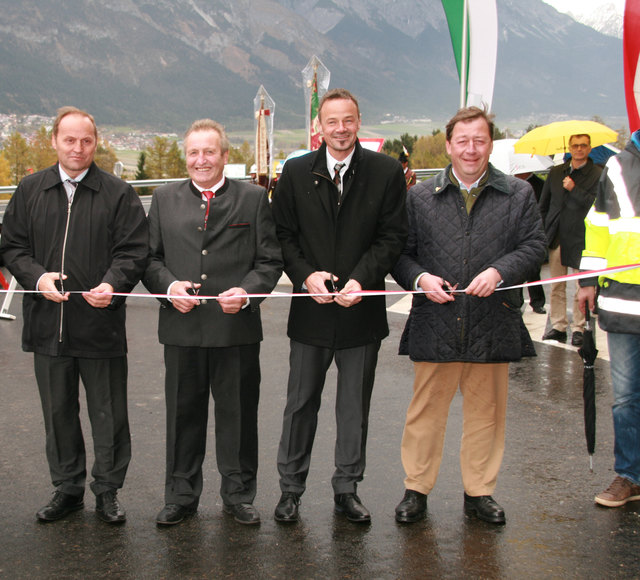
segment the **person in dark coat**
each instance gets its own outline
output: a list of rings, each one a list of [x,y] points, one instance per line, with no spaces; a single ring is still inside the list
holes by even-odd
[[[416,522],[426,515],[427,496],[435,485],[441,461],[449,407],[458,387],[463,395],[463,431],[460,454],[465,513],[491,523],[505,524],[505,511],[492,497],[503,455],[508,385],[508,363],[535,354],[520,311],[522,300],[520,289],[508,289],[527,280],[539,267],[545,255],[545,238],[532,189],[525,181],[504,174],[489,164],[493,131],[492,117],[477,107],[461,108],[446,127],[446,146],[452,163],[435,177],[412,188],[408,195],[409,236],[407,244],[391,274],[406,290],[423,290],[425,294],[415,294],[400,345],[400,354],[409,355],[415,367],[414,394],[408,409],[402,442],[402,460],[405,471],[405,495],[396,509],[396,521],[403,523]]]
[[[569,145],[572,156],[569,161],[551,169],[544,186],[540,201],[540,210],[544,222],[549,248],[549,269],[552,278],[566,275],[569,267],[578,271],[585,242],[585,229],[584,220],[594,202],[602,169],[588,157],[591,150],[590,138],[588,134],[570,136]],[[552,284],[550,300],[550,318],[551,328],[543,335],[542,339],[566,342],[569,323],[567,316],[566,293],[566,282]],[[582,345],[585,318],[579,308],[577,288],[574,296],[572,314],[572,335],[571,344],[578,347]]]
[[[282,257],[266,193],[263,187],[224,178],[224,167],[228,159],[229,143],[223,127],[209,118],[193,122],[185,136],[184,145],[189,180],[159,187],[154,193],[149,214],[151,256],[143,281],[151,293],[168,295],[160,300],[159,339],[164,346],[166,410],[166,464],[165,507],[157,514],[156,523],[162,526],[177,524],[197,510],[203,485],[202,467],[205,455],[210,392],[215,404],[216,455],[224,510],[242,524],[259,524],[260,516],[254,505],[258,464],[257,416],[260,382],[259,352],[262,333],[259,297],[247,298],[247,294],[272,292],[282,273]],[[218,296],[198,300],[188,294],[198,292],[203,296]]]
[[[369,522],[371,517],[356,493],[357,484],[363,479],[369,409],[379,346],[388,333],[384,296],[362,297],[361,290],[385,290],[384,278],[397,259],[406,239],[405,185],[404,174],[398,161],[388,156],[363,149],[357,139],[360,122],[360,112],[356,98],[343,88],[326,92],[320,103],[319,117],[325,143],[318,150],[286,162],[275,192],[272,205],[287,273],[296,293],[308,292],[314,296],[292,298],[288,324],[288,335],[291,339],[290,370],[282,433],[278,454],[278,467],[282,494],[275,511],[275,520],[282,522],[297,521],[300,497],[305,489],[326,372],[334,358],[338,371],[336,414],[337,432],[333,485],[335,510],[355,522]]]
[[[127,517],[117,497],[117,490],[122,487],[131,455],[131,448],[127,408],[127,369],[124,298],[111,295],[130,292],[138,282],[145,268],[148,252],[148,229],[143,207],[136,192],[122,180],[98,168],[93,161],[98,142],[96,125],[91,115],[72,106],[59,109],[53,128],[52,143],[57,153],[59,163],[22,179],[5,212],[1,251],[8,268],[23,288],[40,292],[23,296],[23,350],[34,353],[35,372],[43,408],[46,437],[46,452],[55,492],[50,502],[35,514],[40,521],[47,522],[61,519],[71,512],[82,508],[86,476],[85,448],[79,416],[79,377],[84,384],[95,452],[91,488],[96,496],[96,513],[107,523],[122,523]]]
[[[546,314],[545,305],[546,299],[543,285],[528,286],[529,302],[531,307],[534,312],[538,314]],[[516,174],[515,176],[526,181],[532,186],[538,204],[545,181],[533,172],[528,172],[521,174]],[[528,282],[541,280],[541,273],[539,269]]]

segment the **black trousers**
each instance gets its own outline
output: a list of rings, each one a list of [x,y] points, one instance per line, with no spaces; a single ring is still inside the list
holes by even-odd
[[[368,419],[380,341],[359,347],[343,349],[329,349],[304,344],[291,340],[290,370],[282,433],[278,453],[278,467],[281,491],[304,492],[317,425],[317,418],[327,370],[334,358],[338,371],[336,406],[335,410],[337,431],[335,450],[335,471],[331,481],[335,493],[354,493],[358,482],[363,478],[366,461],[366,444],[368,429]]]
[[[165,345],[165,364],[166,370],[165,387],[167,424],[165,502],[197,508],[203,485],[202,465],[205,458],[210,392],[214,401],[216,460],[221,479],[220,494],[225,504],[252,503],[255,497],[258,462],[258,445],[257,418],[260,378],[259,354],[260,343],[240,346],[208,348]]]
[[[85,447],[79,415],[79,378],[85,387],[88,414],[92,431],[95,459],[91,474],[94,478],[90,488],[96,495],[122,487],[131,456],[131,446],[127,407],[127,356],[103,359],[95,359],[34,354],[34,365],[43,411],[46,436],[46,453],[53,485],[62,492],[76,496],[84,494],[86,475],[86,460]]]

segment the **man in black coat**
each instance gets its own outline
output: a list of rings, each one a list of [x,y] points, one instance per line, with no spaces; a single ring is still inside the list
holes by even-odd
[[[38,290],[39,294],[26,294],[23,298],[23,350],[34,353],[34,366],[43,409],[46,435],[46,452],[55,492],[51,501],[35,514],[40,521],[47,522],[61,519],[71,512],[82,508],[86,476],[85,446],[79,416],[79,377],[84,384],[95,452],[91,488],[96,496],[96,513],[107,523],[121,523],[127,519],[116,494],[123,484],[131,454],[127,406],[127,368],[124,299],[111,294],[130,292],[142,276],[148,255],[148,229],[141,201],[130,185],[98,168],[93,161],[98,142],[96,126],[92,115],[71,106],[59,109],[53,128],[52,143],[57,153],[59,163],[23,179],[12,197],[4,217],[1,252],[9,269],[25,290]]]
[[[571,135],[569,142],[572,158],[563,164],[552,168],[544,185],[540,200],[540,210],[544,223],[549,249],[549,269],[552,278],[565,275],[570,267],[578,271],[585,242],[585,229],[584,220],[595,199],[602,168],[594,164],[588,156],[591,150],[589,134]],[[554,340],[566,343],[569,324],[566,311],[566,282],[552,284],[550,299],[550,315],[551,329],[543,335],[543,340]],[[585,320],[578,303],[578,288],[576,288],[572,312],[572,334],[571,345],[580,347],[582,343]]]
[[[369,522],[371,516],[356,494],[356,485],[363,479],[369,408],[379,347],[388,330],[384,296],[362,297],[361,290],[385,290],[384,278],[397,259],[406,239],[405,180],[401,165],[391,157],[362,149],[357,138],[361,118],[357,100],[345,89],[334,89],[324,95],[319,108],[319,116],[324,142],[319,150],[286,162],[274,196],[273,209],[287,274],[293,283],[294,293],[307,292],[313,296],[292,298],[287,332],[291,342],[289,383],[278,460],[282,495],[275,511],[275,520],[283,522],[297,521],[300,497],[304,491],[326,372],[334,358],[338,369],[336,414],[337,434],[333,483],[335,510],[355,522]]]
[[[464,510],[468,514],[493,524],[505,524],[505,511],[492,497],[504,451],[509,362],[536,353],[521,317],[521,290],[508,287],[524,282],[538,269],[544,257],[545,243],[540,216],[530,184],[502,173],[488,163],[494,140],[492,117],[477,107],[462,108],[446,125],[446,144],[452,163],[435,177],[412,188],[408,195],[409,234],[407,245],[391,274],[406,290],[422,290],[426,293],[414,295],[411,311],[400,343],[400,354],[407,354],[414,363],[415,379],[403,435],[401,453],[406,476],[404,498],[396,508],[396,521],[403,523],[416,522],[426,515],[427,496],[435,485],[441,461],[450,403],[459,388],[463,396],[463,432],[460,451],[460,461],[464,490]]]
[[[185,136],[184,145],[189,180],[160,187],[154,193],[149,215],[151,252],[143,282],[152,293],[168,295],[160,301],[159,340],[164,345],[166,373],[165,382],[167,420],[165,506],[157,515],[156,522],[162,526],[175,525],[197,510],[203,485],[202,467],[205,455],[210,392],[215,404],[216,453],[224,511],[243,524],[259,524],[260,516],[254,505],[258,460],[257,416],[260,381],[259,355],[262,332],[259,298],[245,295],[269,293],[276,285],[282,272],[281,250],[275,234],[275,227],[265,190],[259,186],[226,179],[223,172],[228,159],[229,143],[223,127],[208,118],[193,123]],[[196,299],[192,294],[198,294],[212,298]]]

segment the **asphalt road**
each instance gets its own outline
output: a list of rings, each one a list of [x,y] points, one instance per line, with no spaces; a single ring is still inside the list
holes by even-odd
[[[130,418],[134,456],[120,497],[129,517],[125,525],[115,528],[97,520],[90,491],[85,497],[86,508],[57,523],[39,524],[34,512],[48,501],[51,491],[45,456],[42,418],[32,367],[32,356],[20,351],[21,320],[0,320],[1,417],[0,424],[0,505],[4,528],[0,548],[0,578],[316,578],[640,578],[640,501],[615,510],[597,507],[592,498],[613,479],[611,401],[608,361],[597,360],[598,429],[594,473],[589,472],[582,422],[582,364],[575,349],[537,343],[538,357],[512,365],[506,452],[495,496],[506,510],[507,526],[497,527],[464,517],[458,455],[461,428],[461,397],[454,398],[440,477],[429,499],[427,520],[404,526],[394,521],[394,509],[404,492],[399,450],[405,413],[411,395],[412,367],[408,359],[395,354],[406,317],[402,310],[389,312],[391,335],[382,345],[370,418],[367,473],[358,493],[373,515],[371,526],[355,525],[334,514],[330,481],[333,468],[335,371],[328,377],[306,495],[302,499],[300,523],[280,526],[271,517],[280,493],[275,462],[284,404],[288,366],[288,341],[285,330],[289,298],[271,298],[262,303],[265,334],[261,355],[263,375],[260,412],[260,469],[256,504],[264,520],[259,527],[243,527],[222,512],[211,424],[204,487],[199,514],[179,526],[161,530],[153,522],[163,503],[164,452],[163,360],[156,333],[157,305],[153,299],[129,299],[128,309]],[[17,296],[10,310],[19,316],[20,300]],[[90,448],[87,415],[83,423]]]

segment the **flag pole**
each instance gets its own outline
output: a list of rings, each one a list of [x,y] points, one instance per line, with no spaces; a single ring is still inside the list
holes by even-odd
[[[467,73],[468,63],[467,64],[468,55],[468,0],[463,0],[463,12],[462,35],[461,69],[460,74],[460,108],[466,107],[467,93]]]

